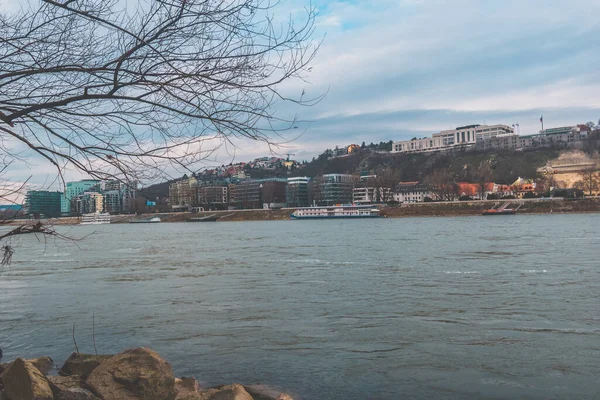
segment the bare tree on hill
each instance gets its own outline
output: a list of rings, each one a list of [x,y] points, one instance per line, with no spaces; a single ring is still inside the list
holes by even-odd
[[[424,179],[424,183],[430,186],[433,193],[438,201],[454,201],[456,194],[456,185],[454,177],[448,169],[436,169]]]
[[[308,98],[303,90],[293,94],[280,91],[281,84],[294,79],[304,80],[319,44],[313,40],[316,10],[307,7],[304,17],[275,22],[272,13],[276,4],[265,0],[145,0],[133,8],[117,0],[43,0],[11,14],[0,15],[0,158],[19,164],[26,162],[22,149],[52,165],[61,179],[65,169],[75,169],[97,179],[118,179],[124,182],[161,177],[168,167],[191,170],[214,151],[217,146],[237,138],[245,138],[277,145],[286,132],[296,134],[300,120],[276,115],[274,105],[283,102],[304,106],[314,105],[321,97]]]
[[[600,191],[600,173],[594,169],[590,169],[579,174],[581,179],[580,181],[575,184],[575,188],[581,190],[591,196],[596,192]]]

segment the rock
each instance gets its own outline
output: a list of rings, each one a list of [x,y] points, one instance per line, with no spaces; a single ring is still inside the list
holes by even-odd
[[[53,394],[46,378],[32,363],[21,358],[17,358],[8,368],[3,375],[4,385],[5,385],[3,397],[14,400],[53,400]]]
[[[178,400],[198,394],[200,390],[200,386],[198,382],[193,377],[191,378],[181,377],[183,378],[175,378],[175,387],[176,395],[175,399]]]
[[[74,352],[65,362],[59,372],[59,374],[64,376],[77,375],[85,380],[100,363],[112,357],[111,355],[104,355],[78,354]]]
[[[83,383],[82,379],[76,375],[71,376],[47,376],[47,379],[50,385],[52,391],[55,397],[56,397],[62,392],[66,391],[70,389],[74,389],[81,388]]]
[[[70,388],[61,392],[59,395],[55,397],[55,400],[101,400],[90,392],[82,388]]]
[[[54,365],[53,360],[49,357],[39,357],[41,358],[29,359],[25,360],[31,363],[41,372],[46,375],[53,369]],[[3,374],[3,371],[7,370],[11,363],[4,363],[0,365],[0,375]]]
[[[291,396],[287,393],[283,393],[281,390],[274,387],[261,384],[255,384],[253,385],[245,385],[244,387],[247,392],[252,396],[254,400],[293,400]]]
[[[37,369],[45,375],[49,375],[48,374],[54,367],[54,362],[52,358],[45,356],[47,357],[42,357],[34,359],[28,359],[27,361],[31,362]]]
[[[254,400],[252,396],[246,391],[242,385],[238,384],[233,384],[212,389],[208,389],[201,392],[198,397],[192,397],[188,400]]]
[[[87,378],[86,383],[93,393],[105,400],[171,400],[175,398],[175,379],[170,364],[164,360],[155,352],[146,348],[137,348],[125,351],[102,362]]]

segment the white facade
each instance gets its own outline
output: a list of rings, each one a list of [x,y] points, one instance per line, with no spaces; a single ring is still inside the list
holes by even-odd
[[[426,197],[433,199],[434,198],[434,194],[429,187],[418,182],[413,182],[409,183],[400,183],[396,191],[393,196],[394,201],[401,203],[411,203],[424,202]]]
[[[431,138],[416,139],[404,141],[394,142],[392,146],[392,153],[404,153],[427,152],[438,151],[460,146],[468,146],[473,145],[479,141],[502,135],[510,134],[514,133],[514,129],[506,125],[472,125],[460,127],[452,130],[447,130],[433,134]]]
[[[353,190],[353,203],[374,203],[389,201],[392,197],[390,188],[378,187],[380,188],[370,187],[355,187]]]

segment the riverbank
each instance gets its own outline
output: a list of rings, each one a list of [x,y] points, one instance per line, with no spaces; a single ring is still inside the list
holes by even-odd
[[[506,201],[478,201],[427,203],[416,203],[393,206],[385,206],[381,208],[381,215],[391,218],[426,216],[441,216],[445,217],[456,216],[481,215],[482,211],[502,204]],[[217,221],[253,221],[288,220],[290,215],[295,210],[292,208],[273,210],[241,210],[211,211],[196,213],[176,213],[148,214],[135,217],[141,219],[159,216],[163,222],[183,222],[199,218],[217,216]],[[579,200],[545,199],[517,200],[512,203],[514,207],[523,204],[518,211],[519,214],[600,212],[600,199],[593,198]],[[127,223],[131,217],[118,217],[113,218],[113,223]]]
[[[184,212],[145,214],[136,216],[132,215],[116,215],[111,218],[111,223],[128,223],[132,219],[149,219],[158,216],[162,222],[189,222],[206,217],[216,217],[217,222],[234,221],[259,221],[288,220],[294,208],[285,208],[274,210],[234,210],[208,211],[196,213]],[[450,217],[455,216],[481,215],[482,211],[503,204],[504,200],[493,200],[488,201],[467,201],[449,202],[411,203],[394,206],[381,206],[381,215],[391,218],[430,216]],[[574,213],[600,212],[600,198],[591,198],[572,200],[562,199],[538,199],[512,200],[512,208],[522,204],[517,214]],[[41,222],[52,225],[75,225],[81,221],[76,217],[43,220]],[[4,223],[4,225],[20,225],[37,222],[32,220],[14,220]]]
[[[0,364],[0,400],[116,400],[120,399],[137,400],[292,400],[291,396],[274,388],[263,385],[253,385],[245,386],[237,383],[209,388],[203,388],[194,377],[175,378],[171,365],[154,351],[147,348],[128,349],[116,355],[98,355],[73,353],[57,372],[52,357],[43,357],[27,360],[20,357],[10,363]]]

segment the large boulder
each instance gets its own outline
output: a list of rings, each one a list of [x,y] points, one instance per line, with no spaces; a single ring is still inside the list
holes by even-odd
[[[112,355],[96,355],[79,353],[74,352],[65,362],[58,374],[65,376],[76,375],[85,380],[100,363],[112,357]]]
[[[102,362],[89,376],[86,381],[87,386],[99,397],[105,400],[171,400],[175,398],[174,377],[171,365],[163,359],[155,352],[146,348],[138,348],[125,351]]]
[[[188,400],[254,400],[252,396],[246,391],[242,385],[238,384],[233,384],[231,385],[221,386],[221,387],[210,389],[205,390],[199,393],[198,397],[193,397]]]
[[[39,357],[41,358],[29,359],[25,360],[31,363],[41,372],[46,375],[54,368],[54,364],[53,360],[49,357]],[[11,363],[4,363],[0,365],[0,375],[2,375],[5,370],[7,370]]]
[[[30,362],[21,358],[14,360],[3,374],[4,388],[4,397],[14,400],[53,400],[53,394],[47,380],[43,374]]]

